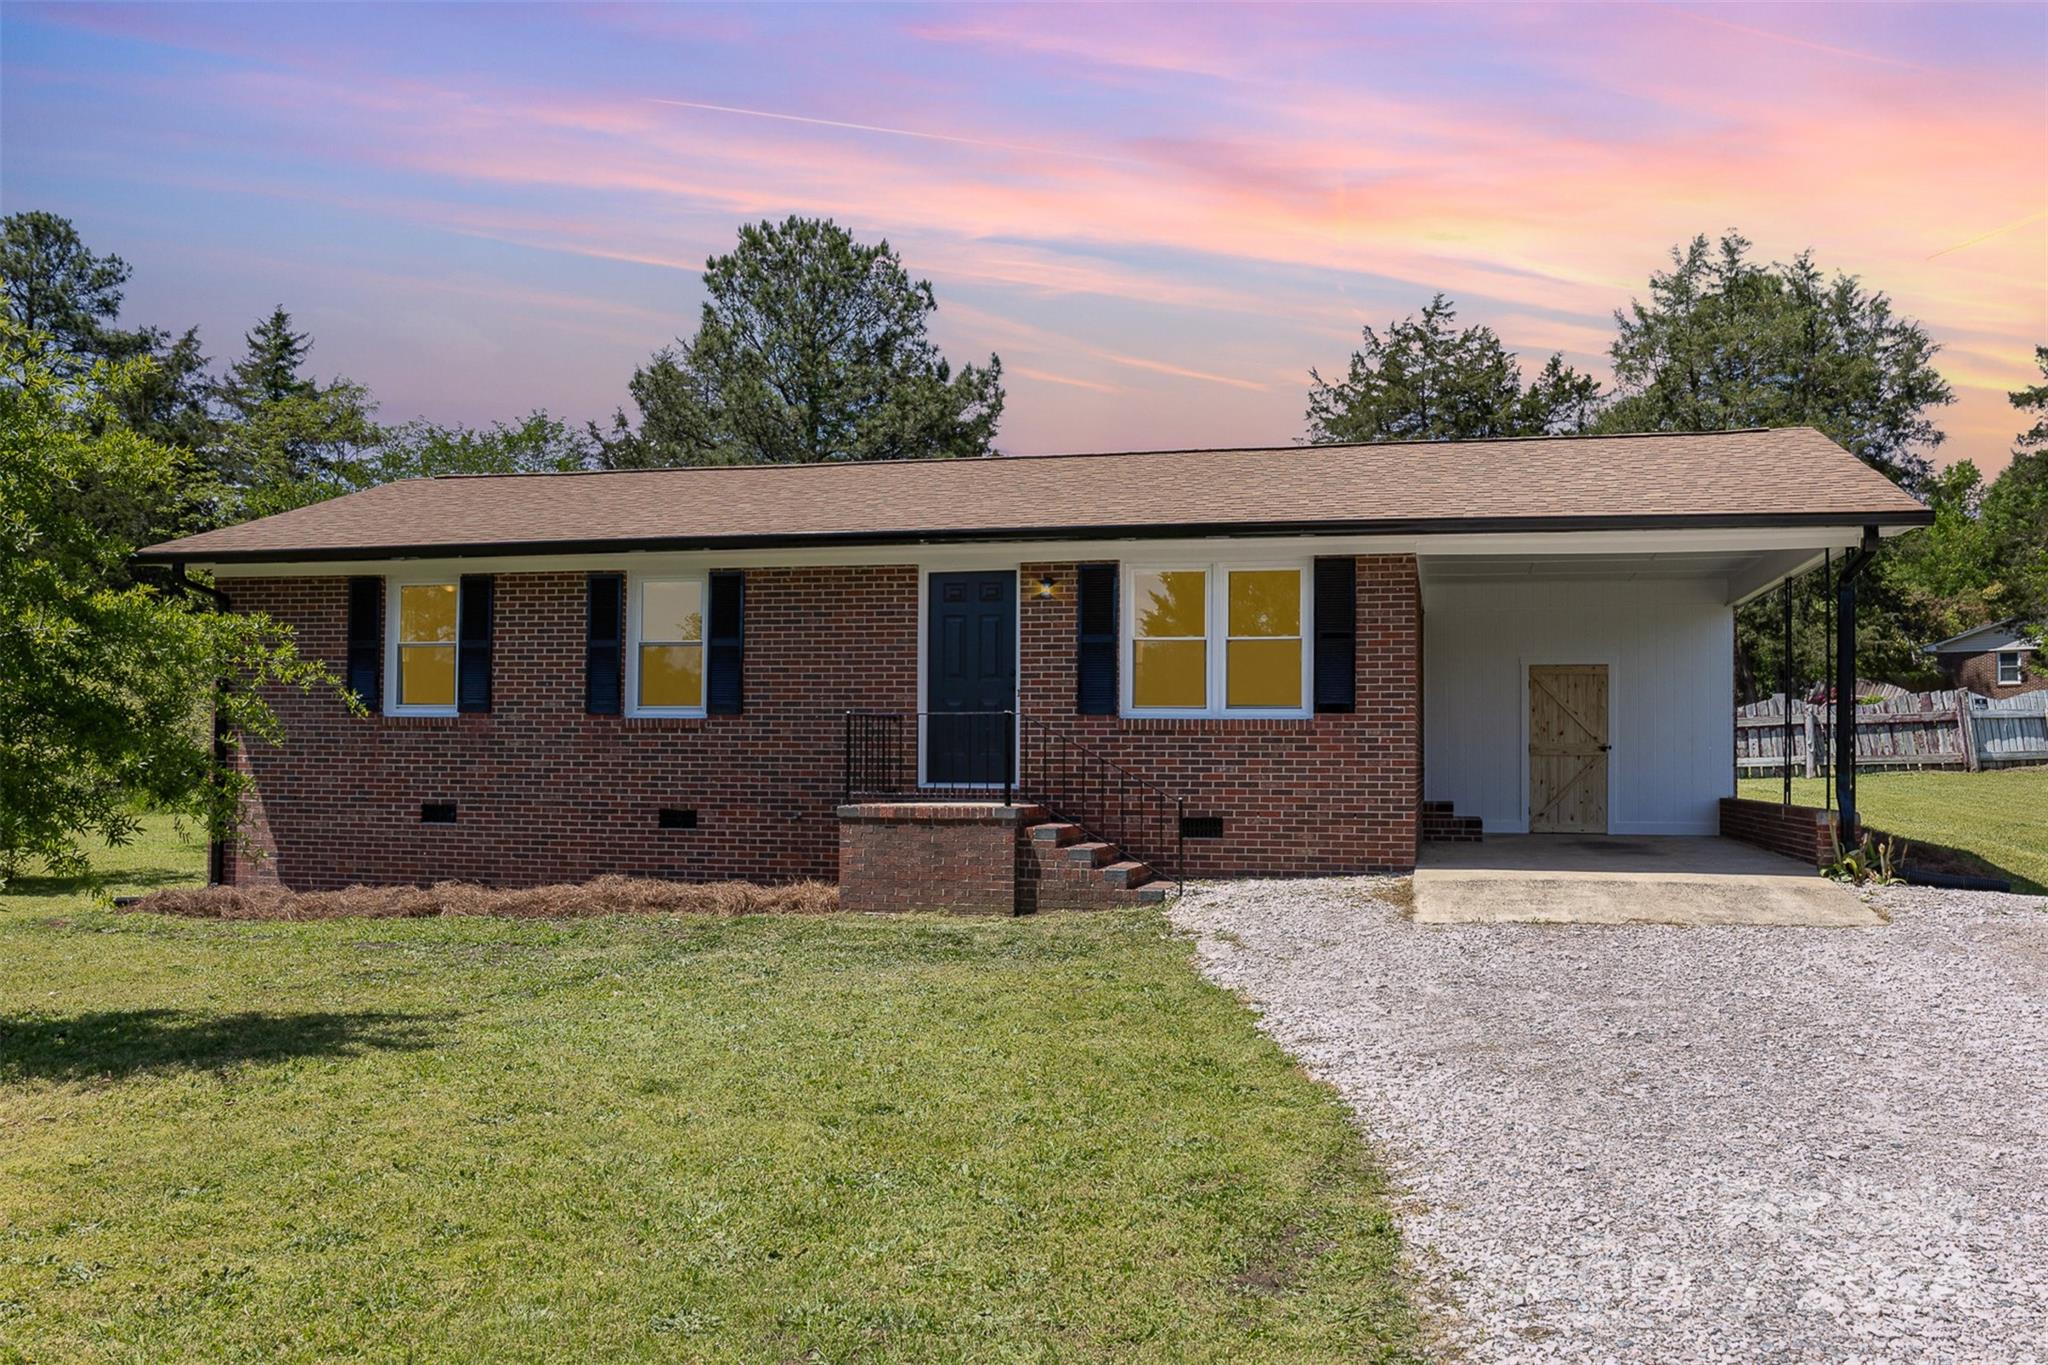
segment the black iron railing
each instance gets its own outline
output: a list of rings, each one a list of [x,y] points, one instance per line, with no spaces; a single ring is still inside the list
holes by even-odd
[[[1019,789],[1024,799],[1043,806],[1058,819],[1076,825],[1091,838],[1110,844],[1157,875],[1178,885],[1184,876],[1185,799],[1122,766],[1041,718],[1019,717]]]
[[[1092,839],[1107,843],[1160,877],[1178,884],[1183,877],[1185,800],[1039,719],[1008,712],[848,712],[844,713],[842,798],[845,802],[888,799],[929,800],[966,798],[1041,805],[1056,819],[1073,824]]]
[[[844,714],[842,800],[847,801],[886,799],[1000,798],[1006,805],[1016,797],[1016,729],[1014,712],[848,712]]]

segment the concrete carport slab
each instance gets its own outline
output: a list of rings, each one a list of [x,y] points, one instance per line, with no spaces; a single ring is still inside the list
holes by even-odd
[[[1481,843],[1425,843],[1414,878],[1414,920],[1423,923],[1505,923],[1727,925],[1772,925],[1806,927],[1866,927],[1884,923],[1880,916],[1845,886],[1818,875],[1811,866],[1732,840],[1707,837],[1540,835],[1487,836]]]

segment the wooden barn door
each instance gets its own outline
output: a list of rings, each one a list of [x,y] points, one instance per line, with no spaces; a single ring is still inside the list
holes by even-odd
[[[1606,832],[1608,816],[1608,666],[1600,665],[1531,665],[1528,671],[1530,805],[1530,832]]]

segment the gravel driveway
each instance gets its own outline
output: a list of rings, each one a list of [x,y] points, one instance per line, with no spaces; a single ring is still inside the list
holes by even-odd
[[[1204,970],[1257,1005],[1269,1032],[1352,1102],[1403,1187],[1409,1248],[1428,1290],[1450,1303],[1448,1335],[1478,1359],[2037,1361],[2048,1353],[2048,900],[1895,888],[1876,897],[1892,923],[1870,929],[1414,924],[1374,896],[1392,883],[1351,880],[1240,883],[1191,889],[1172,913],[1199,936]]]

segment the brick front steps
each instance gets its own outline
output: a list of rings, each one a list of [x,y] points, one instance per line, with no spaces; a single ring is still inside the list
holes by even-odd
[[[849,804],[838,808],[840,836],[840,902],[843,909],[867,911],[939,910],[958,913],[1019,914],[1056,909],[1096,909],[1164,901],[1169,886],[1106,842],[1088,839],[1078,826],[1056,820],[1042,806],[971,802],[897,802]]]
[[[1452,802],[1440,801],[1424,801],[1420,811],[1420,838],[1428,842],[1481,842],[1483,837],[1483,823],[1478,817],[1456,815]]]
[[[1032,881],[1030,901],[1033,909],[1069,909],[1102,908],[1122,904],[1155,903],[1165,900],[1168,889],[1144,864],[1120,856],[1112,844],[1088,839],[1078,825],[1046,818],[1028,827],[1030,872],[1020,862],[1020,879]]]

